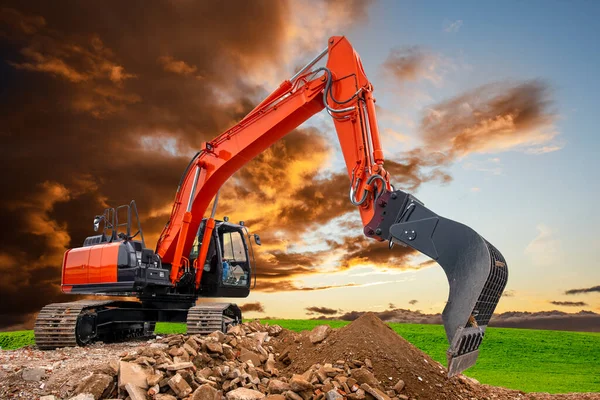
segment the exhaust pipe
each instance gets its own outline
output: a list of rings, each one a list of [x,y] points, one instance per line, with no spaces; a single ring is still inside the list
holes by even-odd
[[[365,228],[365,235],[381,240],[386,240],[413,248],[435,260],[445,271],[449,284],[449,298],[442,314],[446,335],[450,346],[447,352],[448,366],[448,377],[454,376],[475,364],[486,328],[505,288],[508,277],[507,264],[499,251],[471,228],[440,216],[428,209],[413,196],[399,190],[392,192],[386,192],[377,199],[374,217]]]

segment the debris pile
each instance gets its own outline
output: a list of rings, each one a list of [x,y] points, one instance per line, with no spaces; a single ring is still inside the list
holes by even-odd
[[[329,326],[318,326],[313,331],[298,333],[285,330],[277,325],[262,325],[257,321],[230,327],[227,333],[217,331],[207,336],[189,335],[172,335],[122,346],[104,345],[112,350],[105,354],[101,343],[90,348],[68,349],[73,352],[90,351],[90,356],[106,354],[101,363],[79,364],[78,368],[60,376],[61,367],[69,367],[69,361],[61,349],[44,354],[62,354],[56,371],[30,365],[8,375],[0,376],[4,389],[0,389],[1,398],[11,398],[91,400],[104,399],[155,400],[310,400],[365,399],[369,400],[456,399],[544,399],[505,389],[488,387],[464,376],[448,379],[445,368],[404,340],[372,314],[365,314],[348,326],[333,331]],[[64,377],[63,381],[55,379],[55,375]],[[600,398],[594,397],[562,397],[567,398]]]

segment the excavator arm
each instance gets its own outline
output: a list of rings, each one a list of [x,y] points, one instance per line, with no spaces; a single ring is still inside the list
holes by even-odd
[[[391,186],[389,173],[384,169],[384,159],[380,141],[372,86],[365,73],[359,56],[345,37],[331,37],[327,48],[289,80],[285,81],[243,119],[237,124],[211,141],[203,144],[201,150],[191,161],[183,176],[177,191],[171,216],[160,237],[156,251],[163,263],[171,265],[170,280],[175,285],[182,275],[196,232],[211,201],[218,198],[218,191],[228,178],[255,157],[315,114],[325,109],[332,117],[341,146],[349,179],[349,201],[359,209],[365,235],[379,241],[389,241],[390,248],[395,244],[408,246],[434,259],[446,272],[450,288],[450,295],[442,315],[450,347],[448,351],[449,377],[474,364],[489,320],[506,285],[507,267],[502,255],[471,228],[435,214],[413,196]],[[209,240],[203,240],[196,263],[196,287],[199,287]],[[205,226],[204,237],[209,238],[215,225],[213,211]],[[327,55],[326,67],[315,68],[316,63]]]

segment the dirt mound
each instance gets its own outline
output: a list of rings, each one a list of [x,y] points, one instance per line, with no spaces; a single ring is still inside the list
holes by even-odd
[[[421,399],[456,398],[465,391],[465,381],[458,379],[448,379],[446,369],[400,336],[372,313],[366,313],[347,326],[334,331],[323,341],[315,345],[311,342],[309,332],[305,332],[294,339],[298,342],[289,343],[283,350],[289,352],[292,362],[287,369],[300,374],[315,364],[323,364],[328,362],[343,363],[351,362],[357,367],[364,366],[364,360],[368,359],[374,374],[379,381],[382,389],[394,386],[400,379],[406,383],[405,394],[411,397],[416,396]]]

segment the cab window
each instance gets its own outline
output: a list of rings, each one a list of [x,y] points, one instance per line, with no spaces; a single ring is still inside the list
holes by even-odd
[[[241,234],[238,232],[224,232],[222,241],[223,253],[223,259],[233,261],[239,262],[243,262],[247,261],[245,248],[243,240]]]

